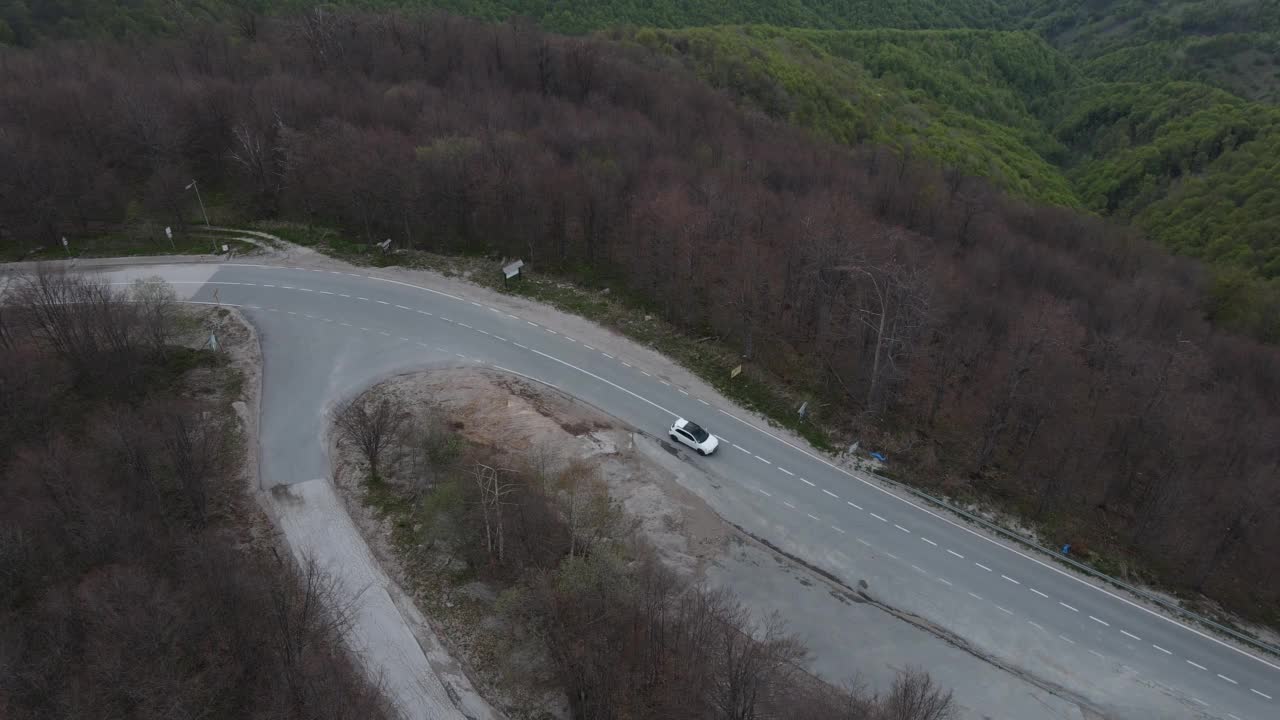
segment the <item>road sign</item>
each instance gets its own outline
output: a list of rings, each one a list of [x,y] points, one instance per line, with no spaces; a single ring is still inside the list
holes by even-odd
[[[503,267],[503,271],[505,279],[512,279],[516,277],[520,274],[520,271],[524,264],[522,260],[517,260]]]
[[[165,231],[166,237],[171,240],[173,236],[172,233],[171,227],[167,226],[166,225]]]
[[[743,368],[742,365],[740,365],[731,370],[731,379],[737,377],[741,373]]]
[[[807,401],[804,401],[798,410],[799,417],[803,419],[807,413]]]

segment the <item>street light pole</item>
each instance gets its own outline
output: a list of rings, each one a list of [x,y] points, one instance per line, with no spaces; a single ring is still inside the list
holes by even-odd
[[[211,226],[205,210],[200,193],[199,193],[197,181],[193,179],[192,182],[184,189],[194,189],[197,195],[198,200],[206,226]]]

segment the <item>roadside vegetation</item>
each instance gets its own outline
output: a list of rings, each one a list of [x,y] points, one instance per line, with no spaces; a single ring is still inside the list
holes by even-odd
[[[160,211],[173,206],[172,184],[154,177],[199,177],[248,214],[342,232],[323,241],[351,253],[391,240],[381,263],[429,252],[479,258],[521,257],[538,271],[591,289],[583,296],[546,284],[534,291],[576,302],[608,294],[717,349],[690,363],[723,388],[725,370],[741,363],[779,399],[811,399],[809,419],[839,447],[855,440],[886,453],[897,476],[961,499],[989,503],[1028,519],[1087,558],[1146,570],[1138,578],[1215,601],[1256,620],[1278,620],[1280,529],[1264,520],[1280,503],[1270,478],[1280,454],[1280,371],[1275,348],[1207,324],[1204,313],[1232,302],[1196,263],[1174,259],[1127,230],[1067,209],[1027,204],[972,176],[879,146],[845,147],[741,108],[668,58],[633,45],[544,35],[521,24],[489,25],[457,18],[314,15],[259,24],[252,37],[204,33],[207,43],[65,46],[14,53],[3,67],[0,154],[21,180],[3,188],[8,242],[77,227],[84,217],[127,217],[124,188],[135,188]],[[794,425],[795,403],[761,400],[756,406]],[[1280,313],[1255,312],[1265,337]],[[149,107],[147,124],[131,121],[131,107]],[[32,77],[63,77],[56,85],[29,82]]]
[[[391,529],[394,549],[433,617],[446,624],[465,616],[470,658],[489,682],[499,678],[514,717],[541,717],[550,712],[540,698],[565,698],[572,718],[669,718],[755,720],[804,716],[836,720],[949,720],[957,711],[950,695],[919,670],[906,668],[880,697],[855,684],[833,687],[805,671],[806,650],[776,616],[757,620],[729,593],[705,588],[667,568],[616,501],[590,462],[560,459],[552,449],[520,454],[466,440],[453,421],[435,408],[414,406],[374,390],[338,409],[335,418],[339,439],[360,457],[364,501],[375,509]]]
[[[328,579],[313,566],[298,568],[276,556],[240,474],[244,448],[231,403],[241,398],[241,376],[222,353],[197,346],[222,319],[216,314],[187,315],[164,284],[141,283],[125,292],[84,277],[42,272],[33,276],[9,277],[0,300],[0,671],[0,707],[5,718],[112,717],[390,718],[395,715],[348,657],[342,643],[346,609],[331,603]]]

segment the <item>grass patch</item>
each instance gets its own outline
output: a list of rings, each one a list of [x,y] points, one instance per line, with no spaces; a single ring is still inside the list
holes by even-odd
[[[214,240],[185,233],[175,233],[172,243],[165,237],[162,228],[139,228],[116,233],[109,233],[85,238],[68,238],[68,247],[64,249],[60,244],[38,245],[15,243],[0,247],[0,261],[30,261],[59,260],[71,258],[130,257],[157,255],[214,255],[215,243],[220,254],[222,245],[227,245],[238,254],[244,254],[257,249],[254,245],[238,240],[218,238]]]

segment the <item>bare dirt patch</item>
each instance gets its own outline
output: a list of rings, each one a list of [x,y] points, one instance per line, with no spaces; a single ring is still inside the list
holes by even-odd
[[[433,415],[471,444],[497,448],[504,456],[556,468],[572,460],[589,462],[635,526],[670,568],[698,580],[704,567],[724,549],[734,531],[694,495],[679,485],[672,474],[636,450],[633,429],[608,416],[553,389],[499,372],[475,368],[451,368],[399,376],[370,389],[367,399],[393,398],[415,414]],[[567,703],[546,672],[547,663],[536,644],[514,642],[499,616],[502,590],[470,575],[447,547],[407,547],[397,540],[395,521],[369,502],[369,489],[362,483],[368,475],[357,450],[334,437],[331,448],[337,485],[351,515],[386,571],[411,594],[448,650],[490,702],[515,718],[567,717]],[[402,453],[384,460],[385,475],[403,491],[414,482],[412,461]]]

